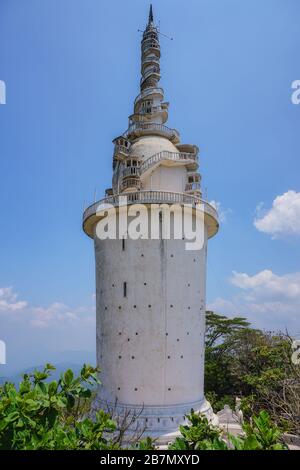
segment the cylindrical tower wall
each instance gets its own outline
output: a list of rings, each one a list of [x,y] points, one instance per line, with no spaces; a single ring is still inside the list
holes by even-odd
[[[206,252],[207,236],[204,226],[204,245],[200,251],[187,251],[185,239],[155,240],[100,240],[95,234],[97,321],[97,352],[98,364],[101,370],[101,381],[100,398],[106,402],[113,403],[117,400],[119,404],[160,406],[179,405],[203,400],[205,308]]]

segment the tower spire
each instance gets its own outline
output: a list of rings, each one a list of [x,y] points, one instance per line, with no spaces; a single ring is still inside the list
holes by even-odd
[[[150,8],[149,15],[148,25],[149,25],[154,22],[153,13],[153,9],[152,4],[150,4]]]

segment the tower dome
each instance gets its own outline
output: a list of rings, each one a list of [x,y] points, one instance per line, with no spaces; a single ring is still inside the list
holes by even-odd
[[[139,155],[143,161],[144,160],[150,157],[163,151],[178,153],[177,147],[171,141],[164,137],[151,135],[149,136],[145,136],[140,138],[133,142],[130,148],[129,155]]]

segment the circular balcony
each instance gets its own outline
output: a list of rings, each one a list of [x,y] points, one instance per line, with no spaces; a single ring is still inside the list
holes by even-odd
[[[87,235],[93,238],[94,234],[94,226],[101,217],[97,214],[101,209],[101,205],[108,204],[114,207],[118,207],[120,205],[124,206],[124,196],[126,196],[126,201],[127,205],[138,204],[178,204],[182,205],[187,204],[196,207],[196,204],[202,204],[205,216],[205,222],[207,226],[209,238],[213,237],[217,232],[219,228],[218,214],[215,208],[207,202],[196,196],[181,193],[162,191],[136,191],[114,195],[103,199],[93,204],[86,209],[83,214],[83,229]]]
[[[158,98],[163,99],[164,97],[164,92],[162,88],[158,87],[157,88],[153,88],[145,90],[137,96],[134,102],[134,108],[136,113],[136,107],[139,101],[143,100],[149,97],[150,96],[158,96]]]
[[[168,127],[161,124],[153,123],[136,122],[131,125],[123,136],[130,139],[134,139],[146,135],[158,135],[164,137],[168,139],[175,144],[180,142],[180,136],[177,130],[168,128]]]

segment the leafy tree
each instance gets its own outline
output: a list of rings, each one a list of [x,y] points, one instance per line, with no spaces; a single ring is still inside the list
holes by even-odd
[[[300,430],[300,367],[292,363],[291,358],[292,354],[291,339],[287,334],[261,331],[250,327],[248,322],[243,318],[237,317],[230,319],[212,312],[207,312],[206,352],[205,373],[205,392],[216,412],[227,404],[233,408],[237,396],[242,397],[242,408],[246,418],[263,410],[267,410],[273,421],[279,424],[281,428],[299,434]]]

